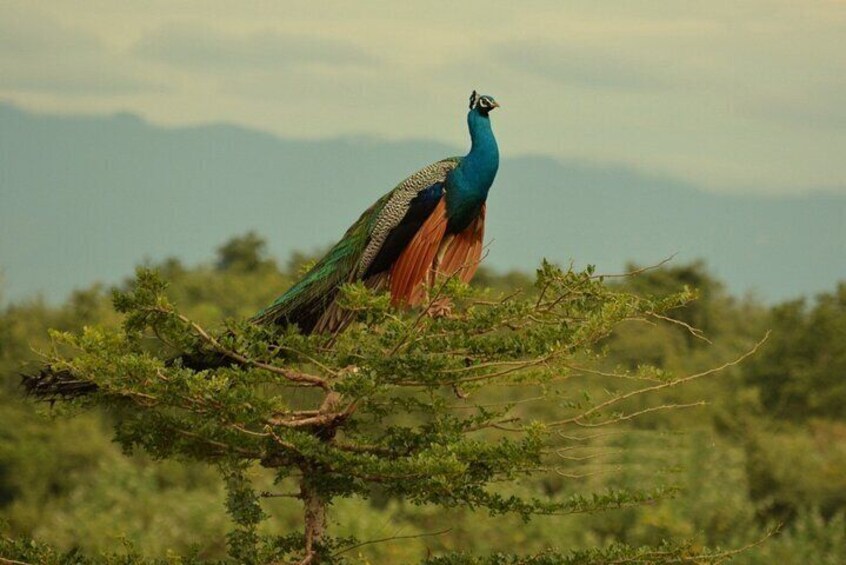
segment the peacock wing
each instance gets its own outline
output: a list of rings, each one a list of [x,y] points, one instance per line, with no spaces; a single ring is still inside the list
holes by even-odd
[[[448,222],[445,200],[442,196],[433,210],[391,267],[390,274],[390,286],[392,301],[395,306],[415,305],[420,302],[425,292],[424,286],[445,235]]]
[[[443,194],[443,184],[448,173],[458,165],[460,158],[450,158],[431,164],[410,176],[366,210],[344,235],[308,273],[269,306],[251,318],[254,323],[298,324],[303,332],[333,332],[342,329],[346,321],[337,308],[336,299],[338,290],[344,283],[362,280],[371,287],[385,283],[390,267],[428,216]]]
[[[483,247],[486,205],[482,204],[478,215],[465,229],[454,236],[446,239],[442,244],[437,262],[434,267],[438,275],[449,277],[456,276],[465,283],[469,283],[473,277],[480,263]]]
[[[485,212],[486,208],[483,204],[478,215],[464,230],[455,234],[447,234],[449,220],[447,215],[445,199],[442,198],[434,210],[391,268],[390,284],[392,301],[395,305],[417,305],[424,299],[427,288],[431,288],[440,277],[457,277],[465,283],[470,281],[478,268],[483,247]]]
[[[436,162],[418,171],[403,181],[390,193],[390,197],[374,224],[369,240],[358,267],[360,277],[366,280],[371,277],[389,270],[393,264],[434,210],[444,193],[444,188],[447,176],[460,163],[460,158],[455,157]]]

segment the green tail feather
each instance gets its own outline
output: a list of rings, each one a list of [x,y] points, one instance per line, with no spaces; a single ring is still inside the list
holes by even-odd
[[[303,333],[310,333],[321,317],[336,299],[339,288],[344,284],[354,280],[359,261],[366,246],[376,219],[390,196],[390,192],[363,213],[359,219],[351,226],[337,244],[307,272],[305,276],[267,307],[251,318],[254,323],[283,325],[297,324]]]

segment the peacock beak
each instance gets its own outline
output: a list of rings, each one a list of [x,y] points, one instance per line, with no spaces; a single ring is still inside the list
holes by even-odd
[[[492,100],[493,108],[497,108],[501,106],[500,105],[498,102]]]

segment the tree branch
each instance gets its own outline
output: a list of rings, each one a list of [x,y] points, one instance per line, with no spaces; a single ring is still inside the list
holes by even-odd
[[[574,417],[554,422],[547,423],[548,426],[556,426],[574,423],[579,423],[589,416],[605,408],[637,396],[673,387],[725,370],[725,369],[738,364],[757,352],[760,347],[769,338],[770,332],[768,331],[763,338],[750,349],[739,357],[718,367],[714,368],[698,373],[649,387],[642,388],[622,395],[617,396],[599,404],[588,410]]]
[[[151,311],[174,316],[189,327],[207,343],[219,352],[243,364],[253,366],[281,376],[290,381],[297,383],[305,383],[312,386],[328,389],[328,384],[325,379],[316,376],[253,360],[237,352],[224,347],[219,341],[208,333],[200,326],[183,315],[173,311],[162,308],[150,308]]]
[[[409,535],[396,535],[384,538],[376,539],[358,543],[343,549],[332,555],[336,557],[342,554],[364,546],[391,541],[403,539],[415,539],[425,537],[430,537],[442,535],[452,531],[452,528],[448,528],[440,531]]]

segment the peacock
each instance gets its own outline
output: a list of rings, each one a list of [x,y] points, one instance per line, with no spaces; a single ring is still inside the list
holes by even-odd
[[[499,151],[491,124],[490,112],[499,105],[491,95],[479,95],[475,90],[471,93],[467,120],[472,145],[466,156],[446,158],[426,166],[405,179],[366,210],[344,235],[296,284],[251,319],[257,324],[297,325],[302,333],[335,333],[343,330],[351,318],[338,305],[338,293],[342,284],[359,281],[374,289],[389,289],[394,307],[417,306],[440,275],[455,276],[467,283],[471,280],[480,261],[485,220],[486,200],[499,166]]]
[[[474,89],[470,97],[467,121],[472,146],[465,157],[450,157],[431,164],[410,175],[366,210],[335,245],[297,282],[250,320],[259,325],[297,326],[302,333],[337,334],[349,324],[352,316],[337,303],[343,284],[361,281],[370,289],[389,290],[393,306],[400,308],[418,306],[441,275],[456,277],[467,283],[473,278],[481,258],[487,196],[499,167],[499,153],[489,114],[499,105],[491,95],[479,95]],[[93,383],[47,364],[37,375],[24,375],[24,385],[32,395],[49,399],[85,394],[97,389]],[[232,363],[233,359],[214,351],[199,350],[182,354],[168,361],[198,370],[213,368]]]

